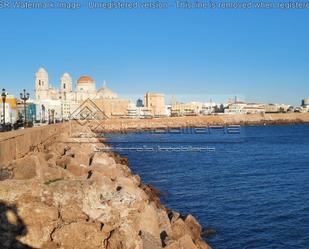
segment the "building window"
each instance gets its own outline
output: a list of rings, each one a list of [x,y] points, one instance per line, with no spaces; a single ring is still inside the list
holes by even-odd
[[[39,86],[41,86],[41,80],[39,80]]]
[[[66,88],[66,84],[64,83],[63,85],[63,89],[65,89]]]

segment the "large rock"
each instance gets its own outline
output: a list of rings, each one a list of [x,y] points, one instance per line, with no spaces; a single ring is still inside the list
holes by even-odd
[[[190,235],[187,234],[185,235],[179,239],[179,242],[180,248],[185,249],[198,249],[192,240],[192,237],[191,239]]]
[[[75,158],[76,162],[78,162],[80,165],[89,166],[90,162],[90,158],[89,154],[81,151],[77,152],[79,153],[75,153],[74,160]]]
[[[76,205],[72,204],[74,205],[70,204],[72,205],[68,205],[61,207],[60,214],[61,218],[66,224],[75,222],[80,221],[87,221],[88,219],[88,217],[76,203]]]
[[[70,162],[71,162],[72,159],[73,158],[67,155],[65,155],[56,160],[56,165],[65,169]]]
[[[211,247],[205,242],[201,239],[199,239],[195,241],[195,243],[198,248],[199,249],[211,249]]]
[[[109,157],[107,153],[95,153],[93,157],[92,162],[93,165],[97,165],[106,166],[115,164],[115,160],[113,158]]]
[[[171,233],[169,235],[170,238],[174,240],[178,240],[179,239],[187,234],[191,234],[191,232],[187,226],[186,225],[184,221],[180,218],[179,218],[172,224]]]
[[[190,214],[186,217],[185,222],[185,223],[190,230],[191,232],[191,237],[195,240],[199,239],[201,235],[202,229],[201,225],[200,225],[194,217]]]
[[[150,204],[149,205],[145,205],[145,207],[140,214],[140,225],[139,230],[141,230],[149,234],[153,237],[153,240],[156,240],[158,243],[159,244],[161,243],[160,234],[160,230],[158,220],[157,212],[154,206]]]
[[[100,229],[100,225],[96,223],[84,222],[77,222],[73,223],[59,227],[51,236],[53,241],[58,244],[59,248],[72,249],[81,249],[85,248],[94,249],[104,249],[103,245],[105,238],[106,240],[107,235],[103,233]]]
[[[110,231],[109,236],[104,242],[106,249],[149,249],[145,247],[144,247],[142,238],[140,236],[138,232],[133,229],[132,228],[129,224],[123,224],[123,225],[116,229]]]
[[[155,237],[151,234],[147,232],[141,230],[140,235],[141,239],[142,237],[143,247],[145,249],[162,249],[162,245],[161,245],[160,241],[158,241],[156,237]]]
[[[67,170],[75,176],[79,177],[80,176],[87,175],[89,170],[89,168],[83,165],[84,164],[79,165],[72,163],[71,163],[67,165]]]
[[[36,156],[30,155],[32,156],[26,156],[23,158],[17,160],[12,164],[13,172],[13,178],[17,180],[22,180],[31,179],[37,176],[37,170],[39,167],[39,160]]]
[[[59,214],[57,208],[48,206],[40,202],[31,202],[27,203],[23,202],[18,205],[18,214],[22,217],[23,221],[28,232],[23,237],[19,238],[22,243],[28,244],[36,248],[41,248],[44,242],[50,240],[50,235],[58,223]]]

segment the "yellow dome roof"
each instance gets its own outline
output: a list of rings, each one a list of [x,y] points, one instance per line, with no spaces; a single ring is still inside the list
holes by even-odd
[[[90,83],[94,84],[94,80],[89,76],[82,76],[78,79],[77,84]]]

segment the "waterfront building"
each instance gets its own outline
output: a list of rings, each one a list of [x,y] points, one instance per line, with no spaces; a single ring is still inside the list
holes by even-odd
[[[5,107],[5,122],[8,123],[12,124],[16,123],[16,122],[18,118],[17,102],[16,98],[12,95],[7,94],[9,95],[6,96]],[[0,98],[0,124],[1,122],[2,124],[4,115],[3,114],[3,107],[2,98]]]
[[[309,98],[306,98],[302,100],[301,105],[300,111],[303,112],[309,112]]]
[[[309,98],[306,98],[302,100],[302,102],[301,106],[304,108],[308,108],[309,106]]]
[[[144,107],[143,100],[139,98],[136,103],[136,106],[139,107]]]
[[[180,103],[176,103],[178,102],[171,104],[171,116],[195,116],[200,115],[203,109],[203,103],[199,102]]]
[[[153,116],[153,115],[150,109],[146,107],[141,106],[137,106],[134,102],[130,102],[130,104],[128,106],[127,113],[128,113],[127,117],[130,118],[141,118],[143,119],[148,118],[152,118]],[[168,111],[165,110],[165,114],[168,115]],[[167,110],[167,105],[166,108]]]
[[[139,117],[138,108],[133,102],[130,102],[127,109],[128,117],[129,118],[135,118]]]
[[[217,104],[213,102],[206,102],[205,104],[204,102],[202,107],[201,114],[203,115],[209,115],[216,112],[219,108]],[[223,110],[219,110],[223,112],[224,110],[224,108],[221,109]]]
[[[224,109],[224,113],[227,114],[262,114],[266,112],[265,108],[265,104],[257,103],[248,103],[240,101],[235,101],[234,103],[230,103],[227,108]]]
[[[165,110],[166,116],[170,117],[171,115],[171,105],[165,105]]]
[[[37,119],[37,105],[32,101],[30,101],[26,103],[26,118],[28,122],[35,122]],[[23,101],[19,100],[17,102],[18,116],[21,117],[22,117],[23,121],[25,118],[25,106]]]
[[[144,112],[149,112],[151,116],[155,117],[162,116],[166,116],[165,103],[165,95],[160,93],[153,93],[147,92],[144,97],[145,108]]]
[[[265,112],[266,113],[280,113],[285,112],[283,113],[293,111],[293,109],[290,105],[280,104],[264,104]]]
[[[54,121],[58,120],[58,121],[62,120],[62,109],[61,100],[45,99],[36,103],[36,120],[42,122],[49,122],[53,118]]]

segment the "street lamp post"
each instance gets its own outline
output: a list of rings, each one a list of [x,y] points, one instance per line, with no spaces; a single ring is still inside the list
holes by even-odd
[[[25,89],[23,89],[23,93],[20,93],[20,97],[22,101],[23,99],[24,107],[24,111],[25,115],[24,120],[24,127],[26,128],[27,121],[26,108],[26,101],[29,99],[30,95],[28,92],[27,94]]]
[[[3,108],[3,123],[4,129],[6,128],[5,119],[5,107],[6,99],[7,95],[5,89],[2,89],[2,95],[1,93]]]
[[[46,106],[42,105],[42,122],[45,123],[45,107]]]

